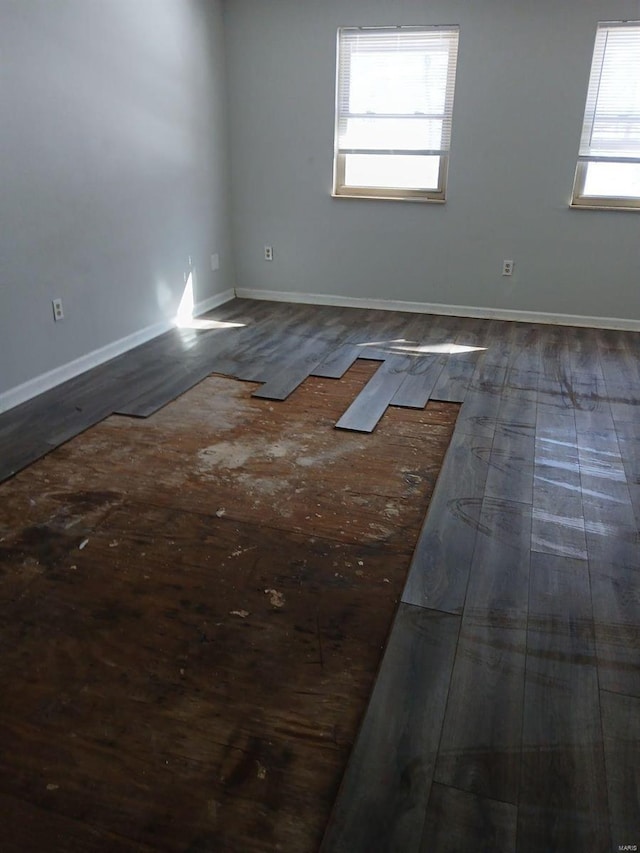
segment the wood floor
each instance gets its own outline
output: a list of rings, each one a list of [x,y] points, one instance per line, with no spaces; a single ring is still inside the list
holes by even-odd
[[[0,417],[0,456],[5,477],[114,410],[143,417],[212,370],[264,384],[255,394],[276,400],[287,396],[307,375],[338,376],[358,357],[382,362],[373,378],[337,421],[338,428],[368,432],[391,405],[421,406],[429,399],[464,403],[413,558],[405,588],[375,686],[321,846],[325,853],[441,851],[609,851],[640,843],[640,360],[640,336],[631,333],[366,311],[235,301],[208,315],[217,328],[176,332]]]

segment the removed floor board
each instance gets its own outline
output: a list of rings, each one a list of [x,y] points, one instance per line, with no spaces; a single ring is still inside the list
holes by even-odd
[[[284,404],[251,398],[252,386],[219,376],[210,377],[147,420],[110,417],[0,486],[0,673],[4,695],[0,715],[0,813],[3,853],[40,849],[104,851],[317,851],[371,689],[420,527],[458,407],[432,403],[423,411],[392,410],[372,437],[334,431],[335,420],[371,376],[377,365],[360,361],[341,380],[309,379]],[[454,627],[455,616],[440,619]]]
[[[368,433],[373,431],[405,378],[410,361],[407,357],[390,355],[380,366],[373,377],[336,424],[337,429],[341,429]]]

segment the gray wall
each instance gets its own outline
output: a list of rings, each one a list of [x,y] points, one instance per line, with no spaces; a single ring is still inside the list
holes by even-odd
[[[238,287],[548,312],[640,319],[640,214],[568,209],[597,20],[640,19],[640,2],[631,0],[408,0],[231,0],[225,5],[230,103],[233,227]],[[461,32],[447,205],[331,198],[336,28],[341,25],[404,24],[460,24]],[[516,260],[513,279],[500,276],[503,258]],[[274,244],[274,262],[263,261],[263,244]]]
[[[184,288],[183,277],[191,254],[198,271],[197,301],[234,286],[229,233],[225,59],[221,8],[219,0],[0,0],[0,324],[0,392],[174,315]],[[51,306],[53,297],[63,297],[66,320],[54,325]],[[220,272],[210,272],[210,253],[220,252]]]

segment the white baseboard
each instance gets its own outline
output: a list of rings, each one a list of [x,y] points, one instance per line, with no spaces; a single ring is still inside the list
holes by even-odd
[[[522,322],[587,327],[631,331],[640,331],[640,320],[617,318],[504,309],[392,300],[350,297],[321,294],[311,294],[242,288],[236,288],[236,297],[241,298],[298,303],[399,311],[487,319],[497,319]]]
[[[175,324],[174,319],[169,319],[147,327],[97,349],[0,394],[0,414],[88,370],[114,358],[170,330]],[[194,316],[198,316],[234,298],[234,290],[228,290],[199,302],[194,308]]]
[[[229,289],[221,293],[208,298],[196,304],[194,307],[193,315],[196,317],[201,315],[229,301],[235,297],[235,292],[233,289]]]

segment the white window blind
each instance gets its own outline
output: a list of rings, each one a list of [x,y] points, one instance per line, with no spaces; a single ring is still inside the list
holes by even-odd
[[[599,23],[596,35],[574,191],[574,203],[596,206],[635,207],[640,199],[640,22]]]
[[[459,31],[457,27],[341,28],[338,33],[338,59],[336,125],[336,194],[360,194],[406,197],[417,196],[443,198],[450,141]]]

